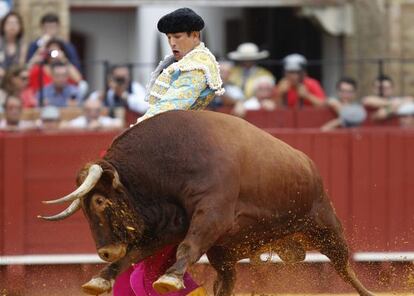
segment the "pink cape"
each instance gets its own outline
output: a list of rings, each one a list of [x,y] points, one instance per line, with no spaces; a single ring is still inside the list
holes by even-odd
[[[161,296],[152,288],[152,283],[158,279],[176,260],[176,246],[168,246],[159,252],[139,263],[134,265],[117,277],[113,289],[113,296]],[[164,296],[183,296],[188,294],[192,291],[199,287],[194,281],[188,273],[185,273],[184,280],[185,289],[175,292],[164,294]]]

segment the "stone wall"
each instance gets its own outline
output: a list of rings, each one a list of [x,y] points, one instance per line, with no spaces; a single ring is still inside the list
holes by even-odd
[[[345,73],[357,78],[360,82],[360,91],[362,95],[368,94],[372,88],[372,82],[379,72],[378,64],[374,59],[384,58],[384,73],[392,77],[395,83],[395,91],[396,95],[414,95],[414,32],[412,29],[414,26],[414,1],[408,0],[390,0],[386,1],[374,0],[355,0],[353,4],[354,8],[355,24],[355,31],[353,35],[345,38],[344,58],[351,61],[345,68]],[[364,61],[356,61],[353,59],[369,59]],[[403,62],[399,59],[405,59]]]
[[[16,9],[22,16],[24,21],[25,27],[25,37],[27,41],[32,40],[40,35],[40,20],[43,15],[51,12],[55,13],[59,16],[60,20],[61,28],[61,34],[63,38],[67,39],[69,35],[69,22],[70,18],[69,13],[69,4],[68,0],[15,0]]]

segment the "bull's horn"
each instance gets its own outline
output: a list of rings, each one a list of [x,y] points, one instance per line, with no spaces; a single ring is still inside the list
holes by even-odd
[[[65,209],[65,210],[58,214],[53,216],[38,216],[38,218],[53,221],[61,220],[70,216],[80,209],[81,205],[81,203],[80,199],[76,199],[70,204],[68,208]]]
[[[73,192],[66,196],[56,200],[47,201],[43,201],[43,202],[48,204],[61,203],[69,201],[73,201],[84,196],[90,191],[91,191],[96,184],[99,180],[101,176],[103,171],[101,167],[99,165],[95,164],[89,168],[87,177],[85,179],[83,183]]]

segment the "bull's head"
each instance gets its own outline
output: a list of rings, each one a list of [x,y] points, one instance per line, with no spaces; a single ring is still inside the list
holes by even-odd
[[[100,164],[93,164],[87,165],[79,172],[77,180],[78,188],[73,192],[68,195],[58,199],[44,202],[48,204],[72,202],[65,210],[58,214],[53,216],[38,216],[42,219],[54,221],[64,219],[72,215],[81,208],[89,223],[99,256],[105,261],[112,262],[121,258],[125,255],[127,248],[138,241],[142,237],[143,229],[143,223],[135,212],[132,200],[128,192],[121,182],[118,174],[115,168],[107,162],[103,162]]]

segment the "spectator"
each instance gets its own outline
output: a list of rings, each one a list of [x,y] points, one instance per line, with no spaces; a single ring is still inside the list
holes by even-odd
[[[117,129],[122,128],[123,125],[121,120],[118,118],[113,118],[106,116],[102,116],[102,102],[98,99],[89,97],[85,102],[83,107],[84,115],[78,117],[74,119],[67,122],[62,123],[61,127],[65,129],[87,129],[91,130],[104,129]]]
[[[22,101],[18,98],[13,96],[8,96],[5,101],[3,109],[4,109],[4,118],[0,122],[0,130],[14,131],[21,130],[31,129],[36,127],[34,123],[30,121],[25,121],[21,119],[22,115],[23,107]]]
[[[59,19],[57,15],[52,13],[49,13],[44,15],[41,19],[40,25],[41,25],[42,36],[31,43],[28,50],[27,54],[26,61],[31,63],[35,63],[35,61],[31,61],[33,57],[44,51],[45,45],[52,39],[59,39],[60,23]],[[64,51],[70,63],[76,67],[80,72],[80,63],[78,55],[76,50],[74,46],[69,42],[63,42]]]
[[[130,72],[128,66],[124,65],[114,65],[111,69],[108,78],[108,89],[105,93],[101,92],[94,92],[91,96],[95,98],[99,97],[103,101],[104,105],[110,109],[110,115],[114,117],[114,108],[120,107],[124,107],[140,114],[144,114],[150,105],[145,100],[145,88],[137,82],[131,80]]]
[[[232,67],[232,63],[224,61],[220,61],[220,70],[221,78],[223,82],[223,88],[225,89],[225,93],[221,96],[215,97],[209,106],[209,108],[213,109],[224,106],[233,106],[239,101],[244,100],[244,94],[240,87],[230,82],[229,79],[231,72]]]
[[[273,89],[275,85],[275,81],[271,77],[267,76],[263,76],[256,79],[253,86],[254,96],[247,100],[243,102],[238,102],[233,110],[233,114],[234,114],[240,117],[245,117],[246,111],[261,110],[272,111],[277,107],[273,99],[272,100]]]
[[[61,40],[57,39],[50,39],[43,50],[45,51],[38,51],[36,55],[31,59],[35,62],[30,69],[29,78],[29,86],[36,92],[40,89],[41,85],[46,86],[52,82],[51,72],[51,68],[54,63],[60,63],[67,64],[68,70],[68,82],[72,84],[77,85],[82,81],[82,75],[74,65],[70,63],[67,58],[67,54],[65,50],[64,44]]]
[[[306,72],[307,61],[305,57],[299,54],[292,54],[285,57],[283,61],[284,73],[284,77],[279,82],[275,90],[275,97],[278,105],[292,107],[301,107],[305,105],[310,106],[322,106],[325,102],[325,94],[319,82],[316,80],[308,76]]]
[[[399,106],[396,113],[399,117],[400,126],[404,128],[414,128],[414,102],[412,102],[406,101]]]
[[[45,106],[47,107],[43,107],[41,111],[40,118],[37,122],[37,127],[43,130],[55,130],[59,129],[61,117],[60,110],[58,107],[52,106]]]
[[[79,95],[78,88],[72,84],[68,84],[69,73],[69,69],[67,65],[63,63],[57,62],[51,65],[51,75],[52,83],[43,88],[44,105],[50,105],[58,107],[77,106],[80,100]],[[38,98],[40,101],[40,91],[38,94]]]
[[[23,65],[25,62],[25,56],[27,51],[27,47],[23,39],[24,30],[23,26],[23,22],[21,16],[17,13],[12,11],[5,15],[1,22],[0,27],[0,71],[4,73],[8,69],[13,65]]]
[[[328,101],[328,105],[332,108],[338,117],[330,121],[329,121],[324,125],[320,128],[324,131],[332,130],[338,127],[352,127],[360,125],[366,118],[366,112],[363,106],[358,102],[357,97],[357,84],[355,80],[351,78],[345,77],[338,81],[336,86],[337,94],[337,98],[332,98]]]
[[[5,98],[10,95],[14,96],[21,99],[23,104],[23,108],[31,108],[37,106],[37,99],[34,92],[28,87],[28,70],[23,66],[17,65],[13,65],[8,69],[4,78],[1,84],[0,97],[0,102],[4,102]]]
[[[399,97],[394,95],[394,85],[392,80],[390,76],[384,75],[379,75],[375,80],[373,84],[373,94],[363,98],[363,102],[364,106],[370,109],[377,110],[373,115],[373,119],[380,120],[384,120],[390,117],[397,112],[400,105],[405,102],[411,101],[414,99],[411,97]]]
[[[233,84],[237,86],[243,90],[245,98],[249,98],[253,96],[253,85],[255,79],[261,76],[268,76],[275,80],[273,75],[267,70],[261,67],[257,66],[256,61],[269,57],[268,51],[259,51],[259,48],[253,43],[244,43],[239,45],[236,51],[230,52],[228,55],[229,59],[236,61],[238,65],[232,68],[228,81]]]

